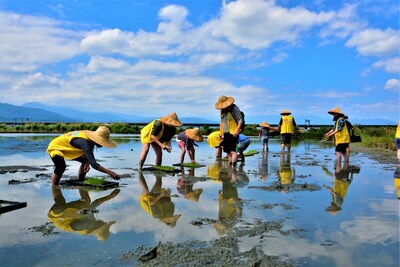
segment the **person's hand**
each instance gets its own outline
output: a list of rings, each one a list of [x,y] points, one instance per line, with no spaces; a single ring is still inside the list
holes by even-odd
[[[236,131],[233,135],[234,138],[238,137],[239,133],[237,132]]]
[[[167,151],[169,153],[171,153],[172,149],[172,147],[165,146],[163,149]]]
[[[114,172],[112,171],[111,170],[109,174],[113,179],[118,180],[120,179],[120,176]]]
[[[83,172],[85,173],[89,172],[90,168],[90,165],[87,161],[83,166]]]

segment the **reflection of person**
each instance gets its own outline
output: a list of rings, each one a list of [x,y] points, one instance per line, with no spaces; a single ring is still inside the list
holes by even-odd
[[[116,221],[111,221],[107,223],[101,220],[95,218],[94,213],[96,212],[96,208],[103,203],[113,198],[119,194],[120,190],[116,189],[106,196],[99,198],[94,201],[91,201],[88,191],[84,189],[79,189],[80,199],[75,201],[67,202],[66,201],[62,193],[61,189],[53,185],[52,190],[53,197],[55,204],[49,209],[48,216],[49,220],[58,228],[67,232],[75,232],[84,235],[94,235],[97,239],[102,241],[108,239],[109,235],[109,230],[111,226]]]
[[[333,115],[334,125],[332,129],[323,136],[329,139],[331,136],[335,136],[335,143],[336,147],[335,150],[336,156],[336,160],[339,161],[341,160],[341,154],[346,162],[350,161],[349,160],[349,156],[347,152],[347,148],[349,147],[350,139],[349,131],[348,131],[346,123],[345,124],[344,113],[339,109],[341,108],[337,107],[327,112],[332,115]]]
[[[220,135],[223,140],[221,144],[225,153],[227,153],[229,163],[235,166],[237,162],[237,154],[236,149],[238,142],[238,137],[242,126],[244,122],[242,115],[239,108],[234,104],[235,99],[232,97],[228,97],[223,95],[219,97],[219,98],[215,105],[216,109],[220,110],[220,115],[221,119],[220,126]]]
[[[395,171],[394,176],[394,181],[395,189],[397,194],[397,198],[400,199],[400,165],[398,165]]]
[[[281,118],[279,124],[278,131],[280,131],[281,137],[281,149],[283,153],[286,145],[288,152],[290,152],[291,148],[291,143],[292,137],[295,132],[296,123],[293,117],[289,115],[292,113],[286,109],[279,114],[281,114]]]
[[[340,161],[337,161],[335,168],[335,176],[333,188],[325,186],[331,194],[332,198],[331,205],[325,210],[334,215],[343,208],[342,206],[350,184],[352,180],[352,177],[350,177],[350,172],[348,168],[348,162],[344,162],[342,169]]]
[[[283,185],[289,184],[293,183],[294,171],[291,167],[291,161],[290,154],[286,154],[286,155],[282,153],[281,156],[280,162],[279,177],[280,183]]]
[[[107,174],[115,179],[119,179],[119,176],[114,172],[104,167],[97,163],[93,153],[94,147],[106,147],[111,148],[116,147],[116,143],[110,140],[110,131],[108,127],[104,126],[100,126],[96,131],[83,130],[70,132],[62,135],[52,140],[48,146],[47,151],[55,165],[54,171],[52,175],[52,184],[58,185],[61,178],[66,168],[65,159],[79,161],[81,164],[78,175],[78,180],[84,180],[85,177],[90,168],[89,166],[99,171]]]
[[[190,159],[192,163],[195,163],[195,151],[194,146],[198,146],[194,143],[197,142],[201,142],[203,141],[203,137],[201,133],[199,128],[196,128],[192,129],[188,129],[178,134],[177,138],[178,146],[181,149],[182,153],[181,151],[180,163],[183,164],[184,162],[184,158],[187,150]]]
[[[220,136],[220,132],[219,131],[215,131],[208,135],[207,142],[209,146],[215,148],[216,150],[216,158],[219,159],[222,157],[222,149],[221,144],[222,140]]]
[[[190,177],[186,177],[182,171],[182,176],[177,182],[177,190],[180,194],[184,196],[185,199],[191,200],[197,202],[198,202],[201,194],[202,194],[203,190],[204,189],[193,189],[194,183],[196,182],[193,177],[194,175],[194,168],[192,168],[189,172]]]
[[[139,171],[141,171],[149,150],[150,145],[151,145],[156,155],[155,165],[160,166],[162,163],[162,150],[166,150],[169,154],[172,150],[171,141],[176,132],[176,127],[182,126],[182,123],[180,122],[175,112],[170,114],[153,121],[144,127],[141,131],[140,138],[141,138],[142,148],[139,161]]]
[[[259,159],[258,167],[260,175],[261,175],[261,179],[264,183],[266,181],[269,174],[268,171],[268,156],[264,154],[264,152],[263,150],[261,159]]]
[[[222,190],[219,191],[219,195],[218,197],[219,201],[219,205],[218,222],[213,225],[217,231],[218,235],[222,235],[227,233],[231,228],[235,226],[240,219],[242,215],[242,204],[240,198],[238,197],[238,193],[236,184],[237,180],[236,171],[235,169],[229,169],[228,172],[221,172],[220,180],[222,181]]]
[[[268,143],[269,141],[269,133],[273,128],[265,121],[258,125],[261,127],[259,131],[258,140],[260,141],[261,139],[262,146],[262,150],[263,152],[266,147],[266,151],[269,151]]]
[[[250,140],[246,135],[240,134],[239,133],[238,141],[238,145],[237,152],[238,152],[240,157],[242,161],[245,161],[245,157],[243,153],[249,146],[250,144]]]
[[[142,193],[140,197],[140,204],[143,209],[149,214],[153,216],[153,218],[158,219],[162,222],[171,227],[175,227],[177,221],[180,217],[180,215],[174,215],[175,207],[174,203],[171,200],[170,193],[171,195],[171,190],[162,188],[162,177],[158,175],[154,176],[156,180],[151,190],[149,190],[147,183],[142,173],[140,171],[139,176],[139,182],[142,189]]]
[[[397,151],[397,158],[399,161],[400,164],[400,121],[399,119],[398,123],[395,136],[395,139]]]

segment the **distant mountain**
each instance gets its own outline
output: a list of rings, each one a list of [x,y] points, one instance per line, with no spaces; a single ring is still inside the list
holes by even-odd
[[[147,117],[127,114],[107,112],[90,112],[73,109],[68,107],[58,106],[51,106],[45,105],[41,103],[35,102],[31,102],[21,105],[25,107],[40,109],[56,113],[70,118],[76,122],[101,122],[108,123],[115,122],[138,123],[147,123],[157,118],[155,117]],[[212,124],[219,123],[213,121],[202,118],[196,117],[183,117],[179,120],[184,124],[197,123]]]
[[[72,122],[73,119],[53,112],[41,109],[25,107],[17,106],[12,105],[4,103],[0,103],[0,121],[7,122],[25,122],[29,121],[34,122]]]

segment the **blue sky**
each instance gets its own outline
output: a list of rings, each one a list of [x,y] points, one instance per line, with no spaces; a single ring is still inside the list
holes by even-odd
[[[216,121],[219,115],[214,105],[220,95],[234,96],[236,104],[246,113],[246,122],[262,122],[277,123],[282,110],[289,109],[300,124],[306,118],[330,122],[332,118],[327,111],[337,106],[352,119],[380,118],[396,122],[399,118],[400,66],[399,4],[397,0],[363,0],[359,1],[323,0],[318,1],[300,0],[248,0],[230,1],[208,0],[155,1],[149,0],[100,1],[72,0],[59,1],[53,0],[0,0],[0,78],[1,102],[18,105],[28,102],[40,102],[47,105],[61,105],[94,112],[109,111],[144,116],[161,116],[175,111],[179,117],[201,117]]]

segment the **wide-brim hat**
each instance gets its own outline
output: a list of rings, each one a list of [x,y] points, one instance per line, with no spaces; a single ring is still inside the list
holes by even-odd
[[[183,126],[182,125],[182,124],[179,120],[177,114],[174,112],[166,116],[161,117],[160,120],[161,122],[170,126],[177,127]]]
[[[117,146],[117,143],[116,143],[110,139],[110,131],[108,127],[106,126],[100,126],[96,131],[84,130],[84,132],[89,139],[100,145],[104,147],[113,148]]]
[[[269,124],[265,121],[264,121],[260,124],[259,125],[259,126],[264,127],[269,127]]]
[[[292,113],[288,110],[286,109],[284,110],[279,114],[284,115],[289,115]]]
[[[193,190],[184,195],[184,198],[195,202],[198,202],[201,194],[202,194],[203,190],[204,189],[197,189]]]
[[[160,218],[159,220],[167,225],[172,228],[174,228],[175,227],[178,220],[181,216],[180,213],[179,215],[175,215],[173,216]]]
[[[335,108],[327,112],[332,115],[336,114],[343,115],[345,114],[340,110],[340,109],[339,107],[335,107]]]
[[[224,109],[230,106],[234,103],[235,99],[232,97],[230,97],[223,95],[222,96],[221,95],[215,105],[215,108],[219,110]]]
[[[195,128],[193,129],[189,129],[185,130],[185,133],[188,138],[192,140],[197,142],[201,142],[203,141],[203,137],[201,133],[199,128]]]

